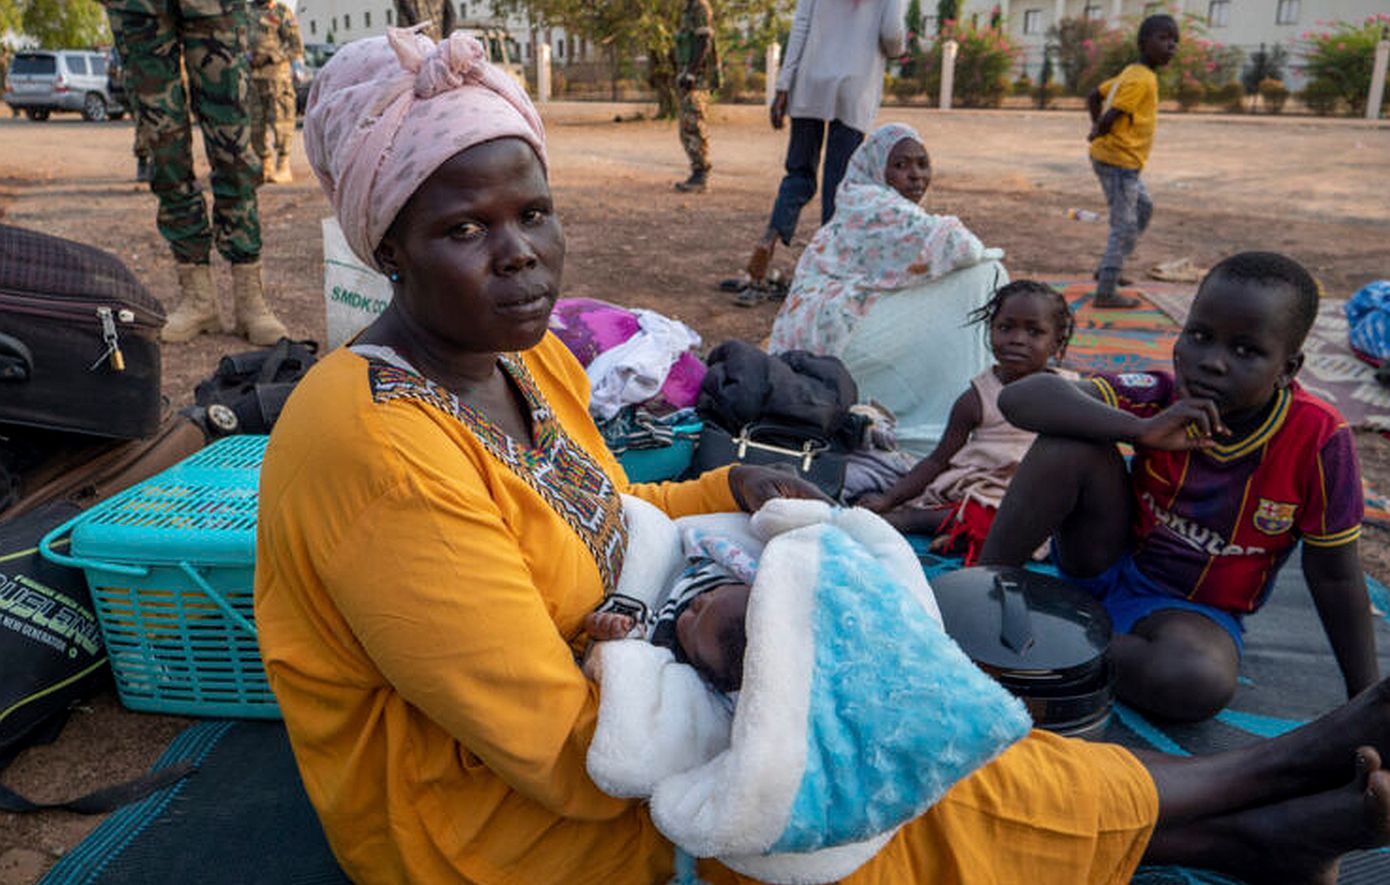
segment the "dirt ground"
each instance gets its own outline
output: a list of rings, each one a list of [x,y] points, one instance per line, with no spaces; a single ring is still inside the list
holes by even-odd
[[[736,309],[713,284],[738,272],[766,218],[780,175],[786,134],[771,131],[761,107],[724,105],[714,110],[712,190],[701,196],[679,196],[669,186],[685,174],[674,123],[628,119],[650,107],[561,102],[547,107],[551,175],[569,243],[565,293],[651,308],[688,322],[712,345],[733,336],[755,341],[767,335],[776,306]],[[1153,222],[1132,260],[1134,269],[1186,256],[1202,267],[1243,248],[1287,250],[1314,270],[1331,296],[1344,297],[1369,280],[1390,277],[1390,125],[1343,120],[1254,118],[1165,114],[1146,180],[1157,206]],[[956,111],[886,108],[880,119],[908,121],[924,135],[936,175],[926,201],[932,211],[959,215],[988,244],[1005,248],[1012,277],[1074,278],[1090,272],[1105,240],[1106,225],[1068,220],[1067,208],[1105,209],[1085,156],[1086,121],[1080,112]],[[154,228],[155,200],[133,177],[130,123],[86,124],[70,116],[41,124],[0,118],[0,220],[91,243],[118,254],[156,295],[172,307],[175,284],[173,261]],[[144,771],[188,720],[125,712],[109,691],[76,712],[56,744],[26,752],[5,774],[4,783],[39,800],[70,796]],[[319,221],[330,211],[297,143],[294,182],[260,191],[266,277],[271,300],[296,337],[324,337]],[[72,814],[48,813],[24,817],[0,814],[0,885],[31,883],[99,822]],[[195,381],[209,373],[222,353],[245,349],[244,343],[226,336],[206,336],[192,343],[165,348],[164,391],[176,407],[190,402]],[[1390,490],[1390,442],[1364,433],[1358,438],[1365,471],[1378,489]],[[1390,580],[1390,535],[1371,530],[1361,548],[1369,573]],[[792,248],[780,251],[774,263],[788,273],[819,218],[813,203]],[[217,270],[224,293],[231,288],[222,265]]]

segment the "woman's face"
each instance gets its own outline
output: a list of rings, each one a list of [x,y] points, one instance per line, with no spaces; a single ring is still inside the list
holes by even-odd
[[[931,171],[929,156],[921,143],[911,138],[904,138],[894,145],[888,156],[885,173],[886,183],[904,197],[915,204],[920,203],[930,183]]]
[[[490,353],[528,349],[542,340],[558,291],[566,246],[542,166],[530,145],[517,138],[505,138],[473,146],[454,155],[425,180],[402,209],[375,253],[384,270],[399,273],[394,299],[420,332],[434,339],[437,347],[468,353]]]

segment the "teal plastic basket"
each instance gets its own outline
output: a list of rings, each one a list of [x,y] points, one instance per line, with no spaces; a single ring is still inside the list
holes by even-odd
[[[39,545],[46,559],[84,569],[121,701],[132,710],[186,715],[252,718],[280,718],[261,661],[252,611],[259,456],[264,450],[264,438],[232,437],[219,442],[162,473],[93,508],[48,534]],[[51,544],[65,533],[71,533],[70,555],[56,553]]]

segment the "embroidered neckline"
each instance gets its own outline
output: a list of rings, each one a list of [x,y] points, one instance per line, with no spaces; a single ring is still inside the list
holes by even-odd
[[[528,445],[514,439],[482,411],[461,401],[456,394],[425,376],[391,348],[359,345],[350,349],[367,360],[373,400],[380,403],[405,398],[420,400],[456,418],[490,454],[525,482],[578,534],[598,567],[607,594],[615,591],[627,544],[627,531],[617,490],[604,470],[564,431],[519,353],[499,354],[498,363],[517,386],[530,414],[532,439]]]

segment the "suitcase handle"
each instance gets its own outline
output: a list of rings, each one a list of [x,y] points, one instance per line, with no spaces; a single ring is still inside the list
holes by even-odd
[[[0,381],[22,382],[29,380],[33,369],[33,356],[29,348],[20,340],[12,336],[0,332]]]

